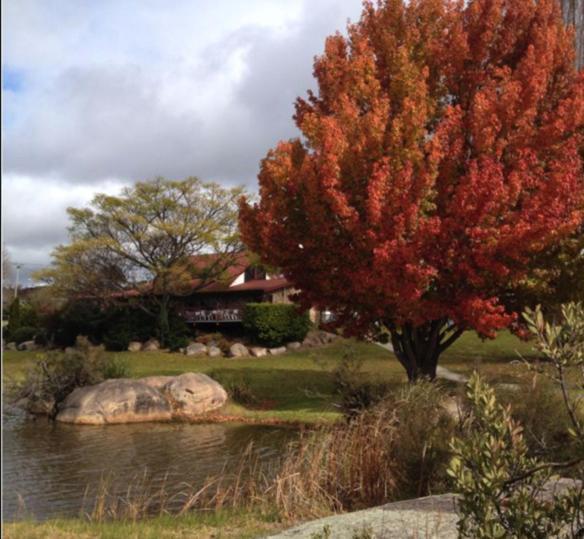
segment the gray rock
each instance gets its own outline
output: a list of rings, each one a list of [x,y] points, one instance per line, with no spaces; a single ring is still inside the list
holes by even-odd
[[[458,537],[456,526],[458,516],[455,511],[455,496],[451,494],[438,495],[392,503],[379,507],[323,518],[306,523],[269,537],[272,539],[283,539],[288,538],[307,539],[319,536],[341,539],[352,539],[358,536],[364,536],[380,539],[396,539],[420,537],[429,537],[433,539],[454,539]]]
[[[17,346],[15,342],[10,342],[6,344],[5,349],[6,350],[11,351],[15,351],[17,350]]]
[[[163,421],[172,419],[172,409],[170,404],[161,392],[140,380],[122,379],[110,379],[99,384],[75,389],[64,401],[56,418],[59,422],[93,425],[116,423],[125,423],[155,421]]]
[[[201,356],[207,354],[207,346],[201,343],[193,342],[188,345],[185,350],[185,354],[188,356]]]
[[[287,344],[286,347],[289,350],[297,350],[301,348],[301,346],[302,346],[300,342],[291,342]]]
[[[268,539],[311,539],[318,536],[340,539],[352,539],[358,536],[364,536],[379,539],[393,539],[427,537],[434,539],[456,539],[458,535],[456,525],[459,517],[456,511],[456,494],[444,494],[396,502],[370,509],[326,517],[308,522],[269,537]],[[566,478],[558,478],[547,481],[539,495],[540,499],[549,500],[571,488],[580,488],[582,481]]]
[[[188,419],[193,418],[222,407],[226,402],[228,397],[226,392],[220,384],[208,376],[202,373],[186,373],[179,376],[175,377],[163,387],[163,392],[172,404],[173,410],[173,416]]]
[[[66,347],[64,350],[65,355],[70,355],[75,353],[76,351],[77,350],[73,347]]]
[[[37,346],[34,341],[35,340],[31,340],[29,341],[25,341],[17,345],[17,350],[20,351],[32,351],[37,350]]]
[[[128,351],[133,352],[137,352],[141,351],[142,347],[142,343],[137,341],[133,341],[129,343],[128,347]]]
[[[159,351],[160,349],[160,344],[158,340],[154,339],[149,339],[149,340],[145,342],[142,346],[141,350],[145,352],[154,351]]]
[[[269,353],[272,355],[280,355],[286,353],[287,350],[286,347],[282,346],[282,347],[271,348],[269,349]]]
[[[209,357],[222,357],[223,353],[221,349],[216,346],[209,346],[208,348],[208,352],[207,352]]]
[[[251,347],[250,350],[251,355],[255,357],[263,357],[267,355],[268,353],[267,348],[261,347]]]
[[[244,357],[249,356],[249,352],[247,348],[247,347],[240,343],[234,343],[230,348],[230,356],[233,357]]]
[[[321,330],[312,330],[307,333],[305,338],[302,343],[303,346],[308,347],[316,347],[325,345],[330,343],[339,338],[338,335]]]
[[[206,413],[222,407],[227,400],[227,394],[221,385],[203,373],[186,373],[179,376],[153,376],[140,379],[111,379],[99,384],[75,389],[64,401],[56,418],[60,422],[92,425],[157,421],[167,421],[173,419],[195,419]]]

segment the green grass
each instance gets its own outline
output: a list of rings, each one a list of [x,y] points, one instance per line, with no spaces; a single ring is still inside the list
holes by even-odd
[[[46,539],[50,538],[69,539],[176,539],[180,538],[215,539],[244,539],[262,536],[282,528],[283,524],[274,522],[270,515],[251,512],[238,512],[221,511],[207,514],[192,513],[181,516],[167,515],[133,522],[127,521],[91,522],[78,519],[57,519],[44,522],[22,521],[11,523],[4,523],[3,535],[4,539]]]
[[[136,353],[124,352],[111,354],[128,363],[131,377],[142,377],[152,375],[175,375],[189,371],[207,373],[226,386],[233,384],[245,384],[256,398],[258,405],[246,407],[232,403],[225,410],[226,415],[240,416],[252,420],[316,423],[334,421],[340,416],[335,406],[331,373],[349,347],[363,362],[363,373],[372,381],[398,385],[406,381],[405,373],[393,355],[377,345],[349,340],[336,342],[326,347],[288,353],[284,355],[259,358],[227,359],[193,358],[176,353],[160,352]],[[440,364],[455,372],[469,374],[476,368],[492,381],[514,381],[517,369],[511,364],[521,354],[525,357],[535,357],[530,344],[522,342],[506,331],[493,341],[482,341],[471,333],[466,334],[442,356]],[[4,357],[4,380],[21,380],[42,354],[31,352],[5,352]]]

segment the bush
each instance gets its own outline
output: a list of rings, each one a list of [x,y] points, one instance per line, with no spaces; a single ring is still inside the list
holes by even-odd
[[[520,376],[519,385],[513,389],[496,389],[498,400],[505,406],[510,405],[512,418],[523,426],[523,433],[530,455],[544,457],[554,460],[569,460],[576,457],[575,448],[571,442],[569,431],[571,424],[569,417],[566,412],[562,396],[555,383],[542,375],[533,374]]]
[[[453,455],[448,471],[460,496],[457,503],[460,514],[458,528],[460,536],[481,539],[490,539],[494,537],[528,538],[568,537],[567,530],[581,518],[578,508],[582,493],[577,489],[557,494],[551,500],[541,496],[545,484],[552,476],[553,470],[537,459],[529,456],[521,426],[511,416],[510,410],[497,402],[494,390],[482,381],[475,372],[468,384],[467,393],[471,406],[471,412],[464,435],[453,440],[451,444]]]
[[[49,352],[46,357],[37,363],[18,390],[18,398],[24,398],[33,401],[42,401],[52,403],[51,418],[56,415],[60,404],[75,388],[99,383],[108,378],[123,376],[127,376],[128,372],[127,365],[115,359],[109,358],[105,355],[103,347],[93,347],[86,337],[78,337],[76,346],[73,350],[66,353],[58,352]]]
[[[380,402],[389,393],[389,388],[388,384],[372,383],[364,380],[364,375],[361,370],[363,363],[363,359],[355,355],[353,347],[348,346],[343,353],[340,363],[333,371],[333,391],[340,398],[339,407],[346,418],[351,419]]]
[[[22,326],[18,328],[9,332],[9,338],[18,344],[27,341],[33,340],[38,331],[38,329],[34,327],[26,326]]]
[[[192,338],[192,331],[183,319],[174,314],[169,317],[169,331],[166,336],[164,345],[172,351],[176,351],[187,346]]]
[[[296,341],[302,341],[310,328],[310,322],[307,311],[300,313],[295,305],[289,304],[255,303],[246,305],[243,314],[243,326],[255,340],[268,346],[279,346],[287,342]]]
[[[105,379],[125,378],[129,377],[130,371],[128,362],[119,358],[113,357],[106,357],[103,362],[103,366],[100,366],[100,370],[103,377]]]

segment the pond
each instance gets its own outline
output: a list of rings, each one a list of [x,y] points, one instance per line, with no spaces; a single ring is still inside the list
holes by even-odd
[[[49,422],[46,418],[32,419],[19,410],[7,405],[4,409],[3,422],[3,518],[10,521],[25,517],[41,520],[63,516],[77,517],[83,505],[87,508],[84,496],[86,489],[91,493],[104,477],[120,486],[136,483],[137,479],[146,478],[149,486],[153,488],[163,484],[169,492],[178,492],[183,484],[200,485],[209,477],[218,475],[224,470],[235,470],[249,444],[253,442],[251,450],[260,462],[268,466],[275,463],[286,445],[298,436],[298,431],[290,428],[254,425],[228,424],[149,423],[99,426],[82,426]]]

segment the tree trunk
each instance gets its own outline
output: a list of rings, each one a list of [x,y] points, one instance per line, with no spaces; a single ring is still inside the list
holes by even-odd
[[[462,335],[463,329],[457,327],[447,320],[442,319],[429,322],[416,327],[409,323],[399,327],[389,325],[394,352],[400,362],[406,371],[409,381],[414,382],[422,378],[432,380],[436,379],[436,371],[440,355]]]
[[[159,306],[158,326],[160,343],[162,347],[166,345],[168,337],[170,331],[169,320],[169,303],[170,299],[168,295],[163,295],[160,301]]]

